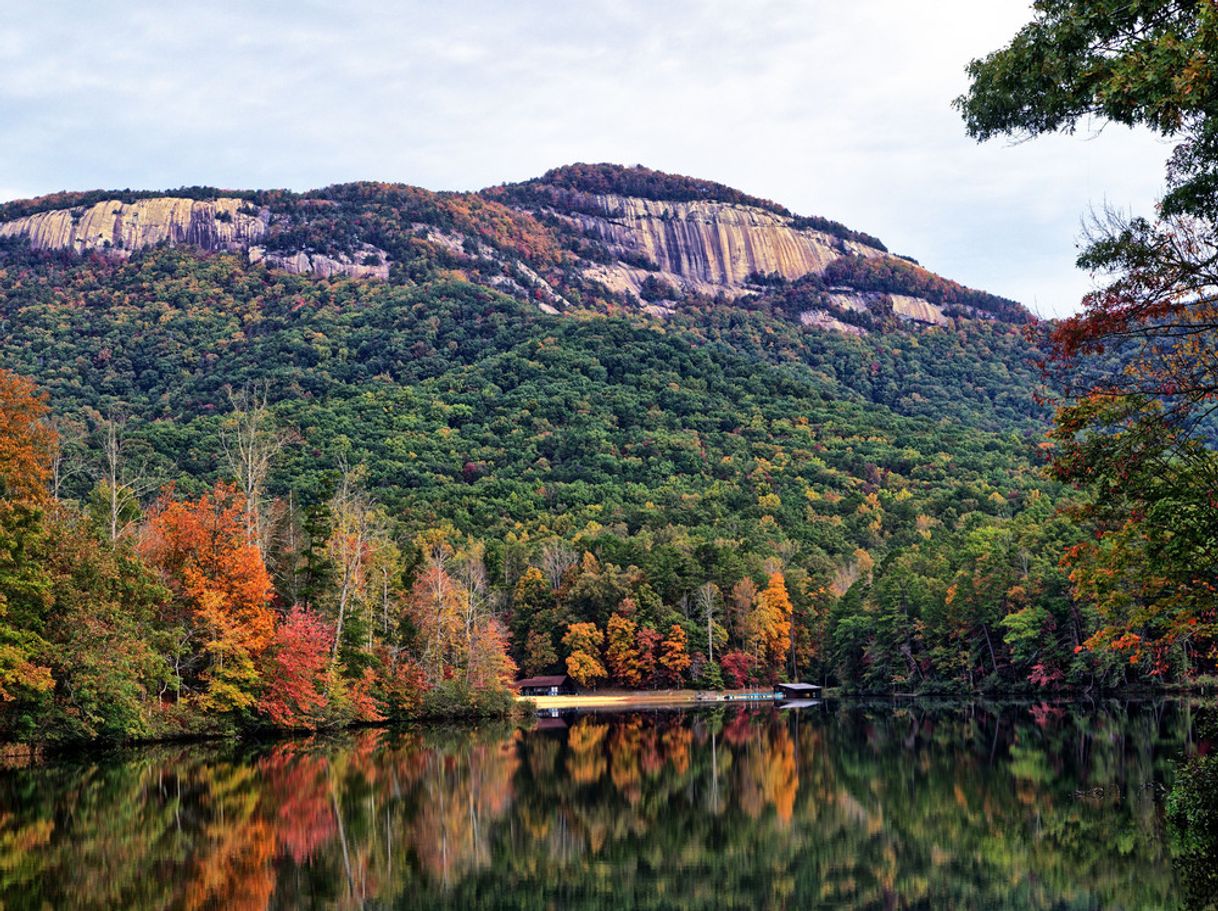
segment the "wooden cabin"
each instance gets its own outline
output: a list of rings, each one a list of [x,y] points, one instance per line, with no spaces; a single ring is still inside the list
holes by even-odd
[[[516,682],[515,687],[520,696],[546,696],[569,695],[574,694],[575,690],[573,683],[568,675],[537,676],[523,679]]]
[[[821,689],[818,685],[800,682],[780,683],[775,686],[774,699],[781,701],[803,700],[814,699],[819,696]]]

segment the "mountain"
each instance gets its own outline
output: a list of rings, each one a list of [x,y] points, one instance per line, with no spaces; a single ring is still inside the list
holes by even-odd
[[[178,195],[96,192],[60,195],[0,206],[0,238],[24,239],[34,251],[67,250],[119,258],[164,245],[244,254],[248,263],[304,274],[389,280],[396,263],[399,279],[423,258],[460,265],[471,280],[538,302],[547,311],[571,305],[571,290],[580,302],[634,304],[657,316],[667,315],[688,298],[775,299],[806,325],[857,333],[887,317],[929,325],[946,325],[955,317],[1026,322],[1027,314],[1013,302],[965,289],[932,275],[908,259],[890,256],[880,240],[825,218],[796,216],[777,204],[708,181],[613,165],[575,165],[552,170],[534,181],[491,188],[479,194],[441,194],[404,186],[352,184],[299,195],[280,192],[228,192],[194,187]]]
[[[1065,532],[1053,509],[1062,492],[1040,469],[1046,415],[1030,316],[1019,304],[938,277],[864,233],[711,182],[634,167],[578,164],[476,193],[440,193],[397,184],[354,183],[304,193],[210,189],[66,193],[0,206],[0,361],[48,391],[63,444],[55,489],[91,510],[103,509],[102,442],[116,434],[145,506],[169,482],[178,497],[196,496],[233,472],[224,455],[241,403],[264,395],[281,443],[267,480],[267,514],[274,517],[267,556],[281,601],[327,605],[326,549],[336,492],[356,484],[377,503],[403,554],[401,584],[407,587],[435,536],[484,546],[491,594],[513,619],[512,652],[524,666],[532,619],[513,606],[521,568],[555,545],[589,555],[549,616],[603,624],[625,597],[656,630],[686,622],[693,645],[706,628],[691,621],[693,592],[710,580],[725,593],[782,565],[799,621],[797,653],[851,681],[908,679],[911,669],[899,651],[855,666],[863,630],[893,605],[903,605],[900,628],[949,630],[966,588],[984,613],[1005,602],[976,568],[987,563],[1025,598],[1051,597],[1064,631],[1070,621],[1059,560]],[[923,673],[964,685],[975,677],[957,651]],[[1026,668],[986,652],[993,679],[1024,679]],[[967,653],[1002,635],[989,620],[968,627]],[[728,623],[733,645],[746,634]]]

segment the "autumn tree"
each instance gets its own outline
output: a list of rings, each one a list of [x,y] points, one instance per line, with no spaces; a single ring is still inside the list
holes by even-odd
[[[477,621],[471,632],[467,663],[467,681],[472,690],[506,689],[514,681],[517,667],[510,655],[507,630],[497,617],[485,616]]]
[[[273,643],[266,656],[266,665],[263,675],[265,686],[257,707],[277,726],[292,728],[313,726],[328,702],[327,681],[333,631],[315,612],[297,604],[278,625]]]
[[[608,672],[615,682],[625,687],[636,688],[643,682],[643,670],[640,659],[640,652],[637,640],[638,627],[634,621],[615,613],[609,619],[607,630],[607,641],[605,655]]]
[[[153,510],[140,543],[140,554],[161,572],[179,604],[178,620],[199,651],[192,663],[204,690],[197,697],[201,709],[222,713],[253,706],[258,679],[256,661],[274,639],[275,616],[269,605],[273,587],[259,548],[246,537],[244,498],[230,485],[222,483],[195,501],[174,501],[167,494]]]
[[[0,368],[0,502],[10,506],[15,503],[40,503],[48,497],[47,486],[51,476],[51,465],[56,443],[55,436],[48,422],[49,414],[45,395],[38,392],[32,381]]]
[[[649,626],[640,626],[636,635],[637,659],[637,668],[641,685],[646,686],[654,685],[657,675],[659,657],[662,653],[661,648],[664,637],[656,630]]]
[[[581,686],[588,687],[608,676],[601,660],[601,648],[604,642],[604,633],[591,622],[577,622],[570,625],[562,641],[568,652],[566,664],[568,674]]]
[[[464,638],[464,617],[465,595],[449,570],[452,557],[451,548],[444,542],[423,542],[424,554],[424,567],[416,578],[408,597],[409,612],[418,634],[421,647],[421,659],[430,683],[434,685],[452,676]]]
[[[753,669],[756,662],[753,656],[743,651],[733,650],[723,655],[720,665],[727,682],[735,689],[746,687],[752,678]]]
[[[771,677],[778,676],[786,661],[791,647],[791,628],[793,608],[782,573],[775,570],[770,576],[766,588],[757,593],[752,610],[745,620],[746,640],[749,650],[768,671]]]
[[[1218,311],[1213,304],[1218,236],[1218,10],[1213,3],[1042,0],[1034,5],[1033,17],[1005,47],[969,65],[970,90],[956,102],[970,134],[981,140],[1003,135],[1024,137],[1071,130],[1090,119],[1147,127],[1177,143],[1167,167],[1167,190],[1154,220],[1110,215],[1095,219],[1078,265],[1107,276],[1106,283],[1085,298],[1083,311],[1053,326],[1051,368],[1065,394],[1056,417],[1054,465],[1060,477],[1092,491],[1092,500],[1078,513],[1100,543],[1075,550],[1071,556],[1076,578],[1097,580],[1124,575],[1120,564],[1135,545],[1157,583],[1099,601],[1103,626],[1092,645],[1152,646],[1160,670],[1165,652],[1176,648],[1218,663],[1212,596],[1218,527],[1213,495],[1218,479],[1210,418],[1218,388]],[[1076,593],[1101,595],[1084,583]]]
[[[665,681],[672,687],[680,687],[691,664],[691,659],[687,649],[687,636],[683,628],[674,623],[661,644],[661,652],[658,660]]]
[[[50,583],[40,553],[46,542],[42,521],[55,438],[47,423],[47,404],[32,382],[0,368],[0,701],[7,703],[48,693],[54,684],[49,668],[41,656],[45,649],[42,633],[50,601]]]
[[[727,615],[729,634],[738,640],[743,641],[747,618],[752,611],[757,592],[756,585],[750,577],[743,577],[733,585],[727,604]]]

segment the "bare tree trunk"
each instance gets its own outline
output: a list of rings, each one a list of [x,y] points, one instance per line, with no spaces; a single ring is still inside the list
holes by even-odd
[[[290,602],[295,605],[299,600],[298,550],[300,545],[298,537],[296,509],[293,492],[289,491],[287,505],[285,529],[286,540],[284,546],[287,561],[285,586]]]
[[[265,500],[266,483],[274,460],[288,440],[288,435],[276,429],[269,407],[266,384],[260,390],[249,386],[240,393],[228,392],[233,411],[221,435],[223,449],[230,473],[245,499],[246,538],[266,552],[269,543],[269,524]]]
[[[471,681],[473,667],[470,658],[473,651],[474,630],[485,614],[487,603],[487,576],[481,546],[478,545],[465,555],[460,564],[460,577],[465,589],[465,628],[466,678],[468,685]]]
[[[82,450],[84,430],[79,424],[55,416],[51,421],[51,426],[55,434],[55,447],[52,453],[50,491],[53,499],[60,501],[64,484],[70,479],[87,472]]]
[[[339,597],[339,606],[332,657],[333,661],[337,660],[344,624],[350,603],[357,590],[363,587],[364,557],[369,531],[369,507],[362,494],[355,487],[356,479],[352,471],[347,471],[332,506],[335,522],[332,554],[342,566],[342,580]]]
[[[105,436],[103,444],[103,451],[106,462],[106,479],[108,491],[109,521],[109,530],[111,542],[117,541],[120,510],[120,498],[119,479],[121,471],[121,450],[119,432],[115,421],[112,417],[107,419],[105,426]]]
[[[559,541],[549,543],[543,548],[541,557],[542,569],[546,576],[552,590],[557,590],[561,585],[567,570],[577,562],[579,556],[564,543]]]
[[[696,606],[702,610],[706,621],[708,638],[708,661],[713,664],[713,650],[714,644],[713,623],[721,595],[717,586],[713,582],[708,582],[697,589],[695,596]]]
[[[102,436],[101,445],[103,461],[102,471],[106,492],[106,505],[108,513],[108,532],[112,543],[117,541],[134,523],[135,519],[125,517],[126,510],[138,508],[141,495],[156,487],[156,483],[137,470],[133,472],[127,460],[124,442],[125,419],[117,418],[112,414],[101,420]]]

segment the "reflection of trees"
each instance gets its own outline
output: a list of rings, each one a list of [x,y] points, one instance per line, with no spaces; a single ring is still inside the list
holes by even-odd
[[[502,728],[384,732],[287,742],[245,752],[233,746],[144,750],[105,764],[59,764],[0,776],[0,902],[5,909],[54,907],[147,909],[431,907],[712,908],[801,907],[814,902],[871,907],[1171,906],[1171,869],[1164,846],[1161,793],[1170,773],[1166,762],[1191,735],[1190,716],[1169,706],[1113,707],[1076,715],[1051,706],[934,711],[887,705],[828,713],[714,710],[701,713],[580,717],[566,729],[517,734]]]
[[[271,865],[275,852],[275,833],[271,823],[258,812],[260,798],[254,765],[224,764],[201,766],[197,771],[203,822],[196,840],[196,861],[191,865],[186,884],[183,906],[190,911],[232,909],[236,911],[259,911],[266,908],[275,884],[275,875]]]

